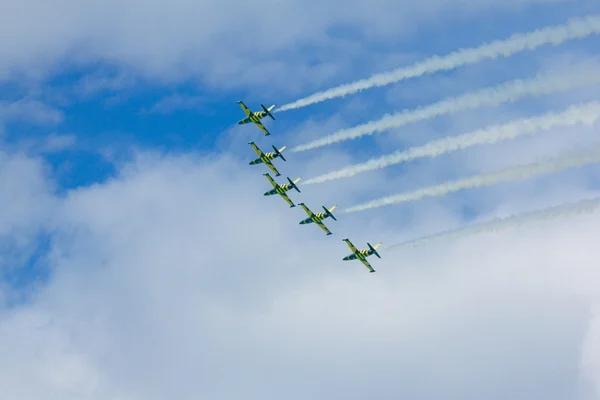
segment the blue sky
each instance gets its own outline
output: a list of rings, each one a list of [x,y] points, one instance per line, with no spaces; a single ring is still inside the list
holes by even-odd
[[[100,3],[67,1],[51,6],[41,0],[11,1],[0,19],[0,209],[0,399],[162,399],[305,398],[532,399],[596,399],[600,394],[600,292],[595,235],[599,217],[591,215],[404,251],[392,251],[371,262],[378,273],[370,275],[360,263],[340,260],[350,252],[340,239],[348,237],[361,249],[368,243],[391,244],[486,219],[537,209],[598,194],[599,172],[596,164],[519,182],[512,182],[337,217],[327,224],[334,234],[328,237],[316,227],[297,225],[305,216],[300,208],[291,209],[280,199],[261,195],[269,189],[264,166],[247,165],[255,156],[247,142],[253,141],[265,151],[285,145],[292,147],[401,110],[415,108],[514,79],[527,79],[539,73],[567,73],[582,64],[598,65],[599,35],[425,76],[280,113],[265,123],[272,135],[266,138],[254,125],[235,126],[244,115],[236,100],[258,111],[260,103],[282,105],[323,90],[438,55],[599,12],[600,6],[591,0],[440,1],[403,2],[380,0],[370,2],[242,2],[231,0],[218,3],[113,1]],[[386,168],[327,183],[302,186],[289,196],[316,211],[323,205],[343,208],[384,196],[562,154],[597,144],[598,124],[571,127]],[[555,94],[433,118],[375,135],[299,153],[286,152],[287,162],[274,161],[283,176],[308,178],[386,153],[523,117],[598,99],[599,84]]]

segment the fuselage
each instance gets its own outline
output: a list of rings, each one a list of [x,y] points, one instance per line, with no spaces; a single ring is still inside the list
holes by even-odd
[[[264,163],[268,161],[270,161],[277,157],[276,153],[274,152],[267,152],[269,153],[264,153],[264,155],[263,156],[256,159],[251,162],[250,161],[250,165],[256,165],[254,164]]]
[[[239,121],[238,124],[246,124],[251,122],[255,123],[260,121],[260,119],[263,119],[267,114],[266,112],[262,111],[256,111],[258,112],[254,112],[247,117]]]
[[[320,213],[315,213],[314,212],[313,217],[306,218],[306,219],[300,222],[300,224],[307,224],[315,222],[320,222],[329,216],[324,213],[325,212],[318,212]]]
[[[358,252],[350,255],[343,258],[343,260],[353,260],[357,259],[364,260],[369,256],[373,254],[373,253],[370,249],[366,249],[364,250],[358,250]]]
[[[279,185],[275,188],[271,190],[264,193],[264,196],[279,194],[283,194],[288,191],[293,187],[288,183],[288,184]]]

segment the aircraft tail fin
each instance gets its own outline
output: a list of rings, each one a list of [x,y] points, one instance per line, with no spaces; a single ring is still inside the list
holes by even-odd
[[[367,243],[367,244],[369,248],[372,252],[374,254],[379,258],[381,259],[380,255],[377,253],[376,248],[380,246],[381,244],[382,243],[377,244],[374,248],[371,244]]]
[[[283,156],[281,153],[287,146],[283,146],[282,148],[278,149],[274,146],[272,145],[273,150],[274,148],[274,153],[280,158],[284,161],[287,161]]]
[[[334,206],[329,209],[328,209],[324,206],[321,207],[325,210],[325,215],[329,216],[330,217],[334,220],[337,221],[337,220],[332,213],[332,211],[337,207],[335,206]]]
[[[274,105],[270,106],[272,107],[266,108],[262,103],[261,106],[264,111],[271,119],[275,120],[274,116],[272,115],[270,111],[276,106]]]
[[[300,181],[301,178],[298,178],[294,181],[292,181],[288,176],[287,178],[288,180],[292,188],[293,188],[300,193],[301,193],[297,186],[296,185],[297,182]]]

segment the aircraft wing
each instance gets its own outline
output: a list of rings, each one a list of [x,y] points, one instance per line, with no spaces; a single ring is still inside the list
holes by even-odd
[[[327,235],[331,235],[332,234],[326,226],[320,221],[314,223],[318,224],[317,225],[327,233]]]
[[[280,176],[280,173],[278,171],[270,161],[266,161],[265,163],[268,168],[274,173],[275,173],[276,176]]]
[[[370,271],[371,272],[375,272],[375,271],[370,264],[366,259],[360,259],[360,260]]]
[[[264,156],[264,153],[252,142],[249,143],[254,150],[258,156],[260,158]]]
[[[295,205],[291,200],[286,193],[283,193],[279,195],[291,206],[289,207],[294,207]]]
[[[242,101],[238,101],[238,103],[243,110],[246,114],[248,117],[252,113],[246,106]]]
[[[265,133],[265,136],[270,135],[269,131],[268,131],[260,121],[255,121],[257,122],[253,122]]]
[[[277,188],[278,184],[273,180],[269,174],[264,174],[267,178],[274,188]]]
[[[347,242],[346,243],[350,248],[354,254],[358,253],[358,251],[356,247],[348,240],[347,239],[343,241]]]
[[[314,214],[313,213],[303,202],[302,204],[300,204],[301,206],[304,210],[308,216],[312,218]]]

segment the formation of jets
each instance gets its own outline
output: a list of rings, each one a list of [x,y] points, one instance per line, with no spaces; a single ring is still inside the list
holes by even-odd
[[[286,161],[282,154],[286,147],[286,145],[278,149],[273,145],[272,147],[274,151],[265,153],[253,142],[248,142],[258,157],[249,163],[250,165],[265,164],[276,177],[281,175],[272,162],[277,158]],[[324,211],[315,213],[308,208],[304,203],[298,203],[309,217],[299,222],[300,226],[313,223],[320,227],[327,235],[332,235],[332,233],[323,222],[327,218],[337,221],[332,212],[336,207],[335,205],[329,208],[322,206]],[[237,102],[245,113],[247,117],[237,122],[241,125],[249,123],[254,123],[267,137],[270,133],[261,122],[260,120],[268,116],[275,121],[275,119],[271,112],[276,105],[272,105],[268,108],[261,104],[262,111],[253,112],[241,101]],[[275,181],[268,172],[264,174],[274,188],[264,193],[264,196],[279,195],[288,203],[291,208],[296,206],[286,193],[294,188],[298,193],[302,193],[296,184],[301,180],[300,176],[293,181],[287,176],[288,183],[280,184]],[[344,261],[349,260],[359,260],[368,268],[371,273],[375,271],[366,258],[373,255],[381,258],[376,249],[381,246],[381,243],[374,245],[367,243],[368,248],[360,250],[355,247],[348,238],[342,240],[352,249],[352,254],[343,258]]]

